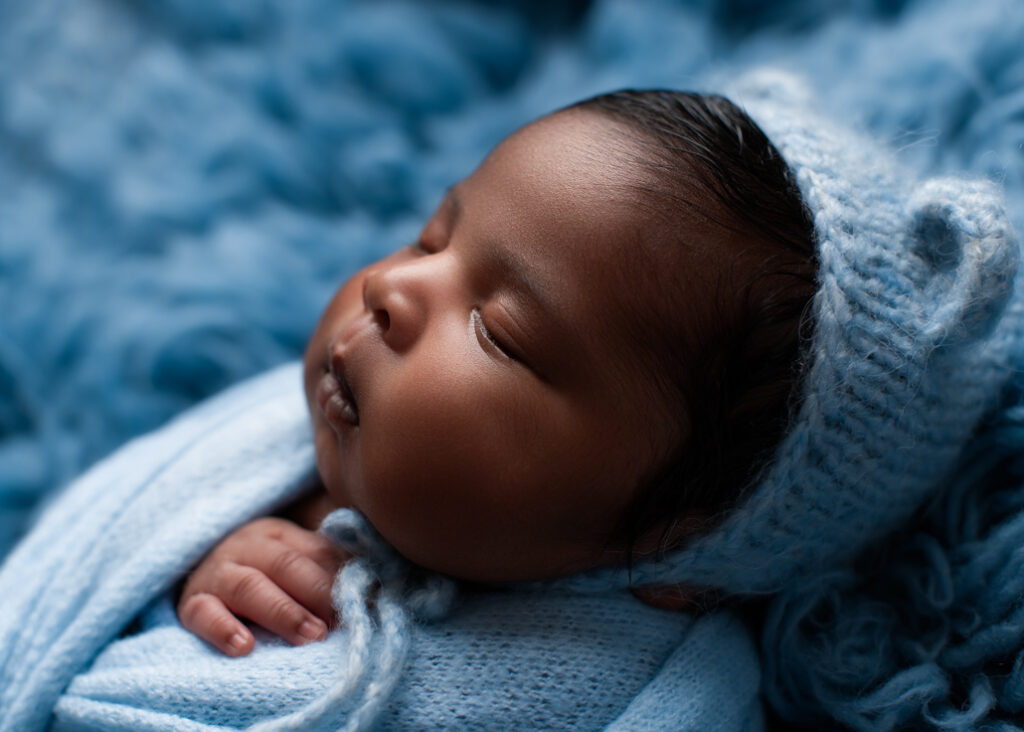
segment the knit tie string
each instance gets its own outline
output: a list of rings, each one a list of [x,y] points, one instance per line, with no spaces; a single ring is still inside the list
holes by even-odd
[[[411,644],[411,624],[413,619],[436,620],[446,616],[455,600],[456,584],[452,580],[414,567],[385,542],[360,513],[350,509],[339,509],[324,518],[320,531],[342,549],[355,556],[338,571],[332,591],[332,602],[344,624],[348,636],[347,657],[340,665],[336,679],[326,692],[303,708],[284,716],[255,725],[250,729],[262,732],[280,732],[286,730],[339,729],[355,732],[372,728],[389,700],[402,674]]]

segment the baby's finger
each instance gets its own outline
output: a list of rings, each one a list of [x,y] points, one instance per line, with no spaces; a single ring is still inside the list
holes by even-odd
[[[235,565],[233,572],[235,576],[229,584],[230,588],[223,599],[232,613],[248,618],[269,631],[283,638],[295,646],[325,639],[327,632],[326,624],[304,607],[262,572],[250,566]]]
[[[235,562],[258,569],[305,607],[331,626],[336,622],[330,595],[334,577],[341,564],[343,555],[327,538],[296,526],[288,522],[276,520],[272,523],[267,524],[272,530],[265,533],[261,540],[248,543],[245,548],[244,559]]]
[[[342,563],[344,553],[322,534],[307,530],[289,522],[285,522],[279,527],[280,531],[277,538],[303,553],[332,575],[336,573]]]
[[[183,627],[228,655],[234,657],[246,655],[251,651],[254,645],[254,639],[248,628],[232,614],[220,599],[210,593],[200,592],[183,597],[178,606],[178,615]]]
[[[285,545],[266,546],[270,555],[253,564],[259,566],[270,579],[299,603],[329,624],[334,625],[335,615],[331,599],[331,590],[334,579],[334,570],[328,571],[320,564],[302,552]]]

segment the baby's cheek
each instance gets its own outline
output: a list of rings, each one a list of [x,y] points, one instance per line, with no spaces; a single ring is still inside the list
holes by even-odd
[[[467,430],[464,425],[451,422],[422,424],[413,419],[402,419],[389,428],[382,440],[367,439],[362,453],[363,467],[358,506],[382,535],[403,554],[413,561],[438,571],[457,572],[460,557],[481,541],[481,534],[494,524],[494,495],[495,479],[474,437],[475,427]],[[364,424],[363,436],[369,438],[372,425]]]
[[[336,505],[341,506],[349,506],[350,502],[341,464],[336,438],[332,430],[323,424],[315,430],[314,441],[317,469],[326,491]]]

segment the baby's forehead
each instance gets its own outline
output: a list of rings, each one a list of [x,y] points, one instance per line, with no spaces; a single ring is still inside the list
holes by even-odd
[[[621,123],[590,110],[569,108],[541,118],[512,134],[491,153],[472,178],[483,178],[527,215],[523,217],[544,228],[548,240],[588,245],[591,261],[611,264],[612,288],[630,288],[680,276],[680,268],[714,268],[715,255],[730,236],[729,221],[718,203],[700,191],[700,185],[680,185],[668,191],[654,171],[663,163],[652,159],[649,142],[642,135],[624,129]],[[644,291],[625,293],[641,299],[653,293]]]

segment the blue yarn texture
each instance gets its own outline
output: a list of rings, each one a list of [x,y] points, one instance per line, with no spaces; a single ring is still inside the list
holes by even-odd
[[[1004,211],[1001,191],[989,181],[942,177],[918,182],[891,168],[884,151],[841,131],[813,116],[790,78],[760,79],[763,101],[754,88],[749,108],[790,162],[816,221],[822,268],[810,367],[796,421],[747,505],[697,552],[739,556],[739,544],[754,544],[764,564],[744,565],[728,579],[743,590],[780,591],[769,605],[762,635],[768,701],[784,720],[815,726],[842,724],[853,729],[1011,730],[1024,728],[1024,649],[1022,547],[1024,524],[1023,424],[1024,312],[1019,273],[1020,244]]]
[[[800,575],[771,599],[762,637],[765,695],[779,716],[815,727],[985,729],[1024,729],[1019,560],[1024,386],[1016,376],[997,394],[1005,324],[998,319],[999,299],[979,286],[990,267],[962,268],[962,242],[989,242],[964,195],[990,208],[992,183],[1003,189],[1010,221],[1024,231],[1024,15],[1017,0],[851,0],[846,2],[615,0],[544,3],[176,0],[121,3],[110,0],[0,1],[0,553],[4,555],[58,490],[100,457],[228,385],[297,356],[329,294],[346,275],[411,237],[446,186],[467,173],[500,138],[527,120],[592,93],[625,86],[726,89],[740,73],[765,63],[800,71],[819,95],[814,112],[842,119],[885,143],[893,164],[850,174],[911,179],[901,210],[875,196],[881,213],[910,223],[914,261],[854,273],[919,295],[904,342],[879,350],[857,378],[887,386],[860,396],[868,412],[906,402],[914,378],[927,390],[899,426],[913,457],[945,444],[972,419],[981,419],[975,435],[931,466],[880,460],[870,442],[859,447],[858,464],[891,471],[907,468],[917,489],[897,496],[891,518],[913,512],[906,523],[850,566],[814,556],[787,556],[785,573],[771,565],[768,544],[728,574],[731,587],[760,591],[777,587],[790,569]],[[777,517],[785,536],[811,537],[827,524],[791,525],[783,508],[761,498],[756,515]],[[983,368],[978,380],[948,367],[966,354]],[[840,344],[863,351],[874,335],[841,332]],[[705,578],[725,540],[690,567]],[[869,500],[837,506],[841,515],[867,515]],[[854,300],[860,315],[898,310]],[[745,532],[738,517],[728,533],[742,546]],[[972,190],[943,177],[970,174]],[[815,448],[790,437],[793,454]],[[817,221],[827,232],[843,217]],[[130,620],[107,607],[113,624]],[[229,527],[205,527],[207,540]],[[939,361],[935,377],[919,365]],[[963,414],[936,402],[967,405]],[[1013,301],[1002,317],[1017,318]]]

